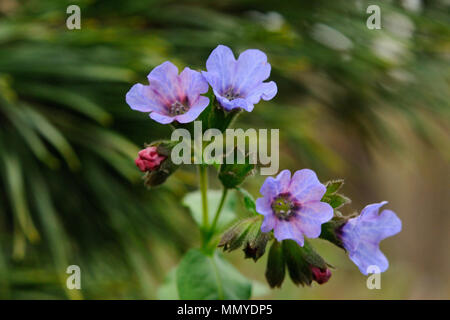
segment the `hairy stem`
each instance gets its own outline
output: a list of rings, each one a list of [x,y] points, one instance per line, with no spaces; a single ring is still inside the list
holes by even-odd
[[[209,221],[208,220],[208,201],[207,197],[208,183],[207,166],[201,165],[199,167],[199,181],[201,194],[202,206],[202,227],[204,231],[208,230]]]
[[[220,202],[214,217],[210,230],[210,234],[213,235],[215,231],[216,226],[226,198],[228,192],[228,188],[224,188],[222,192],[222,194]]]

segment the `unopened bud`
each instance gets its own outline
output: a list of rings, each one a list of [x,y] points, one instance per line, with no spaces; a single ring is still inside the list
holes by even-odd
[[[323,269],[313,266],[312,265],[311,269],[313,280],[320,284],[326,283],[330,278],[332,274],[330,270],[327,268]]]
[[[135,162],[138,167],[142,172],[153,171],[159,167],[162,161],[163,161],[167,158],[166,157],[159,154],[158,155],[157,147],[155,146],[151,146],[139,151],[138,156],[135,160]]]

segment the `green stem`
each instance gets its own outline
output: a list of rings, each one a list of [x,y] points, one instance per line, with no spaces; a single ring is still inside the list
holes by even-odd
[[[214,217],[210,230],[210,234],[213,235],[215,231],[216,226],[226,198],[228,192],[228,188],[224,188],[222,192],[222,194],[220,202]]]
[[[219,300],[223,300],[225,299],[223,290],[222,281],[219,274],[219,271],[216,264],[215,259],[217,257],[213,256],[212,256],[211,260],[215,275],[217,283],[218,298]]]
[[[202,226],[204,230],[208,230],[208,223],[209,225],[208,216],[208,201],[207,197],[208,183],[207,166],[201,165],[199,167],[199,181],[201,194],[202,204]]]

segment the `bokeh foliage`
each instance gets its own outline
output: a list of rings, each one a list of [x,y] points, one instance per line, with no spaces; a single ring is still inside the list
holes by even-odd
[[[363,146],[374,145],[396,151],[401,150],[403,141],[391,132],[386,113],[395,114],[406,121],[418,136],[448,157],[449,81],[448,55],[450,34],[448,7],[443,1],[423,1],[419,11],[405,9],[401,1],[378,1],[382,9],[383,29],[374,31],[366,28],[368,1],[246,1],[172,1],[140,0],[127,1],[85,0],[76,1],[82,11],[82,29],[70,31],[65,27],[66,7],[74,1],[48,0],[1,0],[0,14],[0,298],[81,298],[79,291],[65,291],[66,266],[77,263],[83,269],[83,298],[155,298],[157,286],[167,271],[161,260],[161,248],[168,249],[174,259],[194,244],[198,235],[190,233],[194,223],[179,200],[189,190],[195,188],[194,172],[187,167],[170,179],[167,185],[149,193],[143,186],[133,160],[140,146],[169,134],[168,128],[152,122],[146,115],[131,111],[123,100],[132,83],[144,83],[151,68],[166,60],[171,60],[181,68],[188,65],[201,70],[210,51],[220,43],[231,46],[236,53],[251,47],[267,52],[272,67],[272,79],[278,83],[279,93],[275,100],[259,104],[252,114],[245,114],[238,126],[281,128],[283,161],[288,166],[293,163],[327,172],[338,172],[342,162],[338,152],[324,143],[319,132],[344,132],[357,137]],[[332,118],[335,124],[329,128],[316,128],[315,123],[323,117]]]

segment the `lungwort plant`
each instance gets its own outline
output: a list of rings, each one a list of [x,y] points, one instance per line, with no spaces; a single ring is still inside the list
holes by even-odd
[[[320,182],[315,172],[309,169],[301,169],[292,174],[289,170],[283,170],[274,178],[269,176],[260,188],[261,197],[256,200],[239,185],[256,169],[249,160],[239,164],[219,160],[214,162],[200,161],[198,165],[199,190],[186,195],[183,202],[190,210],[201,232],[201,247],[188,250],[175,271],[170,274],[169,283],[180,299],[250,299],[252,291],[252,283],[235,269],[216,248],[231,251],[242,248],[245,256],[257,262],[270,246],[267,263],[266,278],[271,287],[281,287],[287,271],[293,283],[308,286],[314,281],[320,284],[326,283],[332,275],[332,266],[314,250],[308,239],[323,238],[348,252],[350,258],[364,275],[371,271],[384,272],[388,267],[388,261],[379,248],[380,241],[401,231],[401,221],[392,210],[379,211],[386,202],[366,206],[359,215],[344,217],[339,210],[351,200],[338,192],[343,184],[343,180],[334,180],[324,183]],[[199,72],[186,68],[180,73],[175,65],[166,61],[148,74],[149,85],[135,84],[126,95],[126,101],[132,109],[150,114],[150,118],[162,124],[171,124],[174,129],[190,130],[189,124],[195,120],[201,121],[204,129],[216,129],[220,137],[231,123],[230,118],[234,118],[243,110],[251,112],[260,100],[271,100],[277,93],[277,86],[273,81],[265,82],[270,76],[271,67],[262,51],[251,49],[245,51],[236,59],[231,49],[220,44],[211,54],[206,63],[207,71]],[[177,144],[170,140],[153,142],[140,152],[135,162],[144,175],[145,184],[151,188],[162,184],[179,166],[175,149]],[[229,228],[223,231],[226,226],[233,222],[233,212],[226,204],[239,193],[250,216],[237,219]],[[208,187],[208,164],[217,168],[218,178],[222,184],[222,191],[212,190]],[[209,143],[202,144],[204,152]],[[210,87],[210,94],[205,95]]]

